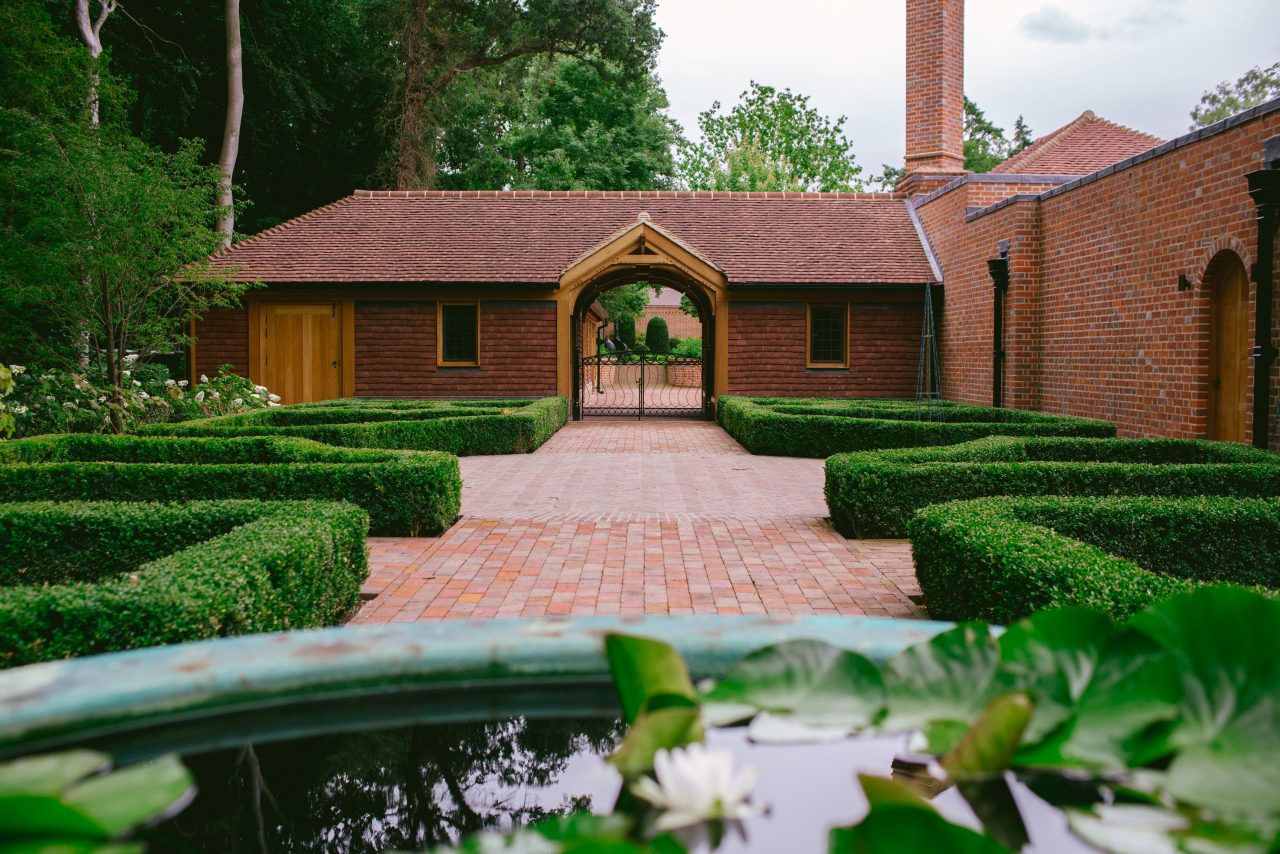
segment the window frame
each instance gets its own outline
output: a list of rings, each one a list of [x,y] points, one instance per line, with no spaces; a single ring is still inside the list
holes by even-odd
[[[437,344],[437,367],[478,367],[480,363],[480,349],[481,345],[480,332],[481,307],[479,300],[437,300],[436,334]],[[446,306],[460,306],[472,306],[475,310],[475,359],[471,361],[446,361],[444,353],[445,337],[444,315]]]
[[[808,302],[806,306],[806,338],[805,342],[806,362],[806,369],[848,369],[850,356],[850,311],[848,302]],[[841,310],[842,314],[842,357],[840,361],[814,361],[812,351],[812,328],[813,312],[814,308],[836,308]]]

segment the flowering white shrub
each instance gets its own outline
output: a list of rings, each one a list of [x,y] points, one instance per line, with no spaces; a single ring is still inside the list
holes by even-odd
[[[8,398],[0,401],[0,438],[9,433],[20,437],[46,433],[110,431],[112,406],[120,406],[126,430],[143,423],[178,421],[244,412],[278,404],[278,397],[233,372],[227,364],[212,379],[202,375],[200,383],[191,389],[187,380],[172,380],[163,364],[137,364],[137,358],[130,355],[117,396],[104,382],[93,381],[80,373],[57,370],[29,370],[23,365],[0,366],[13,390]],[[0,381],[0,399],[4,392]]]

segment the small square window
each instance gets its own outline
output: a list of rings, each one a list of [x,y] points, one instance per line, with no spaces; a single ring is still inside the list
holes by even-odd
[[[440,310],[439,335],[440,339],[438,361],[440,365],[478,365],[479,312],[478,303],[441,303]]]
[[[846,323],[847,314],[845,305],[811,305],[809,309],[808,344],[808,362],[809,366],[828,367],[842,367],[846,365],[847,328]]]

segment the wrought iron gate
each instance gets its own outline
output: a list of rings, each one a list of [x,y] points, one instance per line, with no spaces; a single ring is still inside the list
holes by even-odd
[[[600,415],[643,417],[702,417],[706,411],[704,366],[702,358],[651,354],[611,354],[581,357],[579,368],[580,411],[583,416]]]

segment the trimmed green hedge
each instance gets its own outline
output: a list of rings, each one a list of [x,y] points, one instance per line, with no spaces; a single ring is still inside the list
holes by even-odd
[[[0,487],[0,501],[24,501],[33,499],[159,501],[182,499],[297,499],[346,500],[363,508],[370,514],[372,534],[381,535],[437,535],[458,517],[462,483],[457,458],[444,453],[340,448],[301,439],[262,437],[216,439],[86,435],[39,436],[0,444]]]
[[[365,545],[368,515],[355,506],[330,502],[215,501],[178,504],[97,503],[23,503],[0,505],[0,668],[53,659],[238,634],[331,625],[355,608],[367,569]]]
[[[901,537],[913,513],[928,505],[953,500],[1003,495],[1067,495],[1090,496],[1123,495],[1181,496],[1210,495],[1261,497],[1280,496],[1280,455],[1233,444],[1200,441],[1160,439],[1144,440],[991,437],[959,445],[836,455],[827,460],[825,493],[833,525],[847,537]]]
[[[244,414],[172,424],[146,425],[138,434],[194,437],[283,436],[309,439],[332,445],[365,448],[442,451],[461,456],[533,452],[568,421],[568,406],[566,398],[552,397],[535,400],[453,401],[419,401],[348,399],[272,408]]]
[[[872,399],[755,398],[724,396],[718,400],[718,419],[723,428],[753,454],[804,457],[826,457],[836,453],[893,448],[957,444],[992,435],[1113,437],[1116,429],[1111,423],[1010,409],[1002,409],[954,403],[942,403],[946,421],[915,421],[915,401]]]
[[[1158,600],[1200,584],[1227,582],[1273,590],[1280,587],[1280,500],[1221,498],[1041,498],[993,498],[937,504],[920,511],[909,525],[916,571],[931,618],[947,620],[980,620],[1008,624],[1043,609],[1077,604],[1102,609],[1121,620]]]

